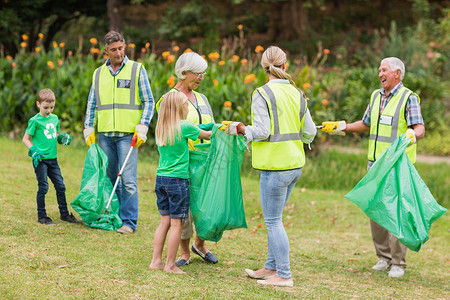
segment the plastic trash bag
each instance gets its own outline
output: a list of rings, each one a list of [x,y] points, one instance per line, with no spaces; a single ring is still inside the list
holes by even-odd
[[[390,232],[402,242],[405,246],[414,251],[419,251],[422,246],[429,238],[428,233],[432,223],[445,213],[446,209],[438,204],[404,151],[411,140],[403,134],[395,141],[391,145],[372,166],[368,172],[362,179],[345,197],[357,205],[367,216]]]
[[[222,131],[217,129],[223,124],[215,124],[212,131],[211,143],[205,144],[195,144],[195,151],[190,151],[190,207],[197,234],[201,239],[217,242],[220,240],[224,231],[234,229],[247,227],[244,210],[243,203],[240,171],[242,164],[244,152],[246,148],[244,137],[227,135]]]
[[[96,144],[92,144],[87,153],[84,166],[80,191],[76,198],[71,203],[72,208],[77,211],[81,218],[87,226],[107,230],[116,230],[122,226],[122,221],[119,216],[119,202],[115,193],[108,212],[102,212],[110,198],[113,186],[107,174],[108,158],[105,152]],[[100,214],[101,214],[100,220],[97,220]]]

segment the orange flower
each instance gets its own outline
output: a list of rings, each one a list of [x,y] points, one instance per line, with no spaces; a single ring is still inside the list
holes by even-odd
[[[213,81],[214,86],[218,85],[218,82],[215,78]]]
[[[326,99],[324,99],[321,101],[324,106],[327,106],[328,104],[328,100]]]
[[[174,46],[173,49],[173,51],[178,52],[180,49],[180,47],[178,46]]]
[[[168,51],[164,51],[162,54],[163,59],[167,59],[170,54],[170,52]]]
[[[135,44],[133,43],[131,43],[127,45],[129,46],[129,47],[134,49],[135,48]]]
[[[39,33],[38,35],[39,39],[43,39],[44,35],[43,33]]]
[[[92,46],[95,46],[98,42],[99,41],[95,38],[92,38],[89,40]]]
[[[149,48],[150,44],[148,41],[145,45],[145,48]]]
[[[14,61],[12,64],[13,69],[16,68],[16,63]]]
[[[22,34],[22,38],[24,41],[28,40],[29,37],[25,34]]]
[[[225,65],[225,61],[221,60],[221,62],[220,60],[218,64],[221,66]]]
[[[220,56],[221,55],[216,52],[211,52],[213,53],[208,54],[208,56],[211,61],[215,61],[215,60],[219,59]]]
[[[7,54],[6,58],[8,61],[12,61],[13,60],[12,56],[8,55]]]
[[[25,48],[27,45],[27,43],[25,42],[21,42],[20,45],[21,48]]]
[[[256,76],[254,75],[256,74],[250,74],[246,76],[244,80],[244,83],[247,84],[248,84],[254,81]]]
[[[232,106],[232,103],[229,101],[225,101],[224,103],[224,107],[229,108],[233,107]]]
[[[59,66],[62,66],[63,65],[63,61],[59,58],[57,59]]]
[[[57,48],[58,47],[58,43],[55,41],[53,41],[53,48]]]
[[[101,51],[97,48],[91,48],[90,51],[90,53],[94,55],[95,54],[99,54],[100,52]]]
[[[328,53],[329,55],[330,51],[329,49],[325,49],[324,48],[323,53],[327,55]]]
[[[36,47],[35,50],[36,53],[40,52],[41,48],[40,47]]]
[[[232,58],[233,63],[235,63],[239,60],[239,56],[235,55],[233,55]]]
[[[174,55],[169,55],[167,58],[167,63],[171,63],[174,62],[175,58]]]
[[[65,43],[61,42],[59,45],[60,48],[63,48],[65,45]]]
[[[238,30],[242,30],[243,29],[243,25],[241,24],[240,24],[237,26]]]
[[[242,59],[241,62],[242,65],[246,65],[248,61],[247,59]]]
[[[69,57],[70,56],[74,55],[73,54],[73,53],[70,49],[68,52]]]
[[[53,62],[51,61],[47,61],[47,64],[50,69],[54,69],[54,67],[55,67]]]
[[[186,53],[191,52],[193,51],[189,48],[188,48],[183,52]]]
[[[303,89],[305,90],[311,87],[312,86],[308,83],[304,83],[303,85]]]
[[[146,52],[146,48],[141,48],[141,52],[144,53]]]
[[[262,46],[258,45],[257,47],[256,45],[255,52],[258,53],[264,51],[264,48]]]
[[[174,75],[171,75],[169,79],[168,79],[166,83],[171,87],[173,87],[175,84],[175,79],[176,79]]]

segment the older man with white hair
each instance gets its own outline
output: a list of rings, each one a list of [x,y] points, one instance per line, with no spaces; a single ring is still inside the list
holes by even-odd
[[[362,120],[349,124],[344,121],[334,122],[323,122],[321,130],[330,134],[338,134],[343,135],[347,132],[355,132],[360,133],[369,131],[368,170],[376,160],[401,134],[406,133],[406,137],[411,139],[410,146],[406,149],[406,153],[411,161],[415,164],[416,156],[416,141],[424,137],[425,129],[420,106],[420,99],[418,95],[403,85],[402,81],[405,74],[405,67],[402,61],[395,57],[383,58],[380,64],[378,76],[380,80],[382,88],[374,91],[371,96],[370,101]],[[379,261],[371,268],[380,271],[391,269],[388,273],[388,277],[403,277],[406,266],[406,247],[393,235],[375,222],[370,220],[373,241]]]

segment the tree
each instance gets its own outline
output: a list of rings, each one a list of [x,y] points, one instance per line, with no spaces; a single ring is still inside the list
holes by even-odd
[[[0,30],[2,34],[0,38],[0,43],[8,54],[14,54],[18,51],[19,45],[18,38],[21,34],[25,34],[30,38],[27,41],[27,46],[30,50],[34,48],[39,38],[39,33],[44,33],[43,45],[46,49],[49,47],[56,33],[69,21],[78,18],[83,15],[90,16],[100,16],[105,14],[106,0],[90,0],[88,6],[84,0],[68,0],[64,1],[54,0],[18,0],[14,1],[8,0],[4,0],[0,2]]]

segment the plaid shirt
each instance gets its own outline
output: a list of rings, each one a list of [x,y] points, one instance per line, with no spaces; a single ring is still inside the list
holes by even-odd
[[[407,126],[410,127],[417,124],[424,124],[423,118],[421,112],[420,103],[417,96],[413,94],[411,94],[408,99],[406,104],[405,113],[405,118],[407,122]],[[403,87],[403,83],[401,81],[387,96],[383,88],[380,91],[382,98],[380,105],[380,114],[386,106],[390,99],[399,92],[399,90]],[[370,126],[371,122],[370,115],[371,115],[370,106],[370,102],[362,119],[366,125]]]
[[[143,111],[141,117],[140,124],[147,125],[148,127],[154,112],[154,101],[146,69],[142,67],[140,72],[138,85],[139,89],[139,94],[141,102],[143,106]],[[84,127],[93,127],[96,109],[96,97],[95,92],[94,83],[92,83],[88,99]],[[116,72],[113,71],[109,58],[106,62],[106,65],[109,69],[112,76],[116,76],[120,72],[123,67],[129,60],[126,55],[122,64]],[[107,133],[103,133],[107,136],[124,136],[130,133],[112,132]]]

